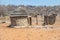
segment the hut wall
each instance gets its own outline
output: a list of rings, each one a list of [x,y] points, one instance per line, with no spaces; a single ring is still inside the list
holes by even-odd
[[[56,16],[52,15],[50,16],[49,17],[49,24],[51,25],[55,24],[56,20]]]
[[[42,26],[43,22],[44,22],[44,18],[39,15],[37,17],[38,21],[38,25],[41,26]]]
[[[19,26],[28,26],[28,24],[27,17],[17,17],[16,20],[16,25]]]
[[[11,17],[11,26],[16,26],[16,21],[15,17]]]
[[[27,17],[11,17],[11,25],[14,26],[28,26],[28,24]]]

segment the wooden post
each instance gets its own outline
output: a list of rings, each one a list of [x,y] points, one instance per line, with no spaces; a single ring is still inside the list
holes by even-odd
[[[28,16],[28,24],[31,25],[32,25],[32,20],[31,16]]]
[[[36,25],[38,25],[38,19],[36,14]]]

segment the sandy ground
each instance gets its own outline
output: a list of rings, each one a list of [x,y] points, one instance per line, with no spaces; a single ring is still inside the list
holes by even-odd
[[[0,40],[60,40],[60,29],[58,29],[58,28],[60,28],[60,21],[57,22],[54,25],[48,25],[53,27],[53,29],[48,29],[46,28],[44,29],[44,28],[19,28],[17,29],[17,28],[7,28],[7,27],[9,24],[0,24]],[[56,29],[57,28],[57,29]]]
[[[0,40],[60,40],[60,30],[46,30],[40,29],[32,28],[26,29],[28,28],[22,29],[17,29],[5,28],[0,28]]]
[[[18,28],[20,29],[12,28],[0,28],[0,40],[60,40],[60,29],[48,29],[50,30],[46,29],[34,28]]]

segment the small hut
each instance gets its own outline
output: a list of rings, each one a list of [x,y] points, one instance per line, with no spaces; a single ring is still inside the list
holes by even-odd
[[[51,25],[55,24],[57,14],[52,14],[44,16],[44,25]]]

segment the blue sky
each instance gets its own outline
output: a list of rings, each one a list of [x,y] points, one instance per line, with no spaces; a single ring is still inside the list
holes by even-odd
[[[0,0],[0,4],[3,5],[1,4],[5,5],[9,5],[7,4],[14,5],[32,5],[41,6],[39,5],[45,6],[43,5],[50,6],[48,5],[52,6],[56,5],[60,5],[60,0]]]

